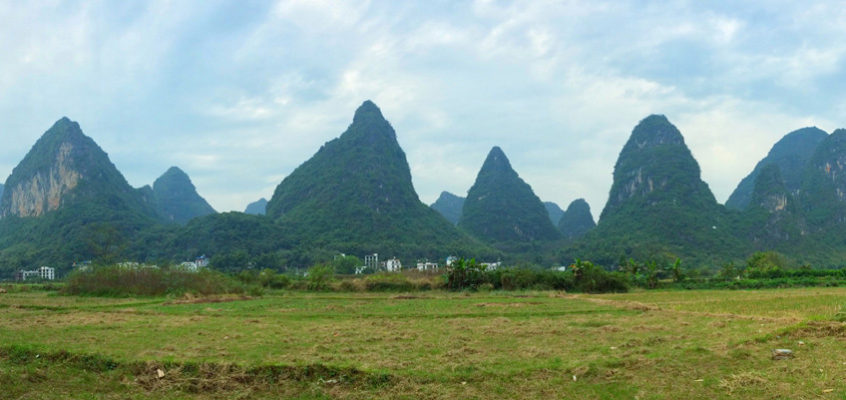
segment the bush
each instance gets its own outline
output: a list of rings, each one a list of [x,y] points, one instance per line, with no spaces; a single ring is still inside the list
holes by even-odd
[[[364,280],[365,284],[365,289],[368,291],[384,291],[401,292],[414,291],[418,289],[416,285],[404,276],[400,274],[378,274],[376,275],[369,276]]]
[[[628,292],[630,283],[627,274],[616,272],[608,272],[588,261],[583,262],[578,259],[573,266],[573,271],[575,287],[578,291],[590,293],[619,292]]]
[[[138,296],[179,295],[188,293],[202,295],[236,293],[245,293],[245,287],[230,277],[218,272],[206,269],[195,272],[191,272],[183,270],[152,267],[127,268],[115,266],[95,267],[85,271],[76,271],[69,276],[62,293],[74,295],[86,295],[115,297]]]
[[[324,291],[330,289],[330,284],[334,277],[334,268],[329,265],[317,265],[309,268],[307,278],[307,286],[308,290],[319,291]]]
[[[452,290],[474,289],[483,283],[488,283],[484,267],[476,262],[475,259],[467,260],[460,258],[446,268],[446,275],[447,287]]]

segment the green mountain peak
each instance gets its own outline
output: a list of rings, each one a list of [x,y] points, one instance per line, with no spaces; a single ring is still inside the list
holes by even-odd
[[[476,237],[486,242],[494,244],[501,248],[508,248],[515,244],[543,240],[552,240],[559,237],[559,233],[550,221],[548,212],[542,202],[534,193],[529,185],[521,179],[510,163],[503,150],[496,146],[491,149],[478,174],[475,183],[469,190],[458,225]]]
[[[566,212],[559,207],[555,202],[543,202],[546,209],[550,219],[554,226],[558,226],[561,218],[564,214]]]
[[[115,196],[121,200],[107,203],[112,206],[120,205],[139,210],[145,207],[124,178],[109,159],[107,154],[89,137],[83,133],[78,123],[64,117],[54,123],[37,141],[8,178],[0,205],[0,216],[37,217],[58,209],[68,204],[89,201],[95,204],[107,202],[110,197]],[[147,208],[143,213],[152,212]]]
[[[731,209],[742,210],[747,208],[752,200],[752,193],[755,187],[756,178],[764,167],[771,164],[775,165],[779,168],[779,172],[784,181],[784,185],[789,193],[797,194],[802,185],[805,170],[811,158],[820,144],[829,135],[824,131],[815,127],[807,127],[790,132],[773,145],[767,156],[758,162],[752,172],[741,181],[726,202],[726,207]]]
[[[187,174],[177,166],[171,166],[163,175],[156,179],[152,187],[156,206],[160,214],[166,221],[184,224],[194,218],[216,213],[214,209],[198,194],[195,187]]]
[[[430,207],[441,214],[445,218],[453,224],[457,224],[461,216],[465,198],[453,194],[446,191],[443,191],[435,202]]]
[[[707,184],[701,180],[699,167],[678,129],[663,116],[652,115],[639,122],[621,151],[613,172],[613,181],[608,200],[596,228],[563,253],[565,260],[589,257],[596,261],[608,264],[618,262],[619,258],[647,259],[659,254],[703,259],[699,248],[731,248],[731,242],[724,232],[731,232],[721,207],[716,201]]]
[[[560,219],[558,226],[563,236],[567,239],[576,239],[582,236],[595,227],[596,224],[591,213],[590,206],[585,200],[580,198],[571,202]]]
[[[254,215],[266,215],[266,209],[268,201],[264,198],[260,198],[260,199],[247,205],[245,209],[244,213]]]
[[[375,252],[387,256],[412,256],[416,258],[441,258],[444,252],[460,253],[459,249],[484,248],[479,243],[462,234],[452,225],[420,201],[413,187],[410,170],[405,155],[396,139],[396,133],[375,104],[367,100],[356,111],[351,125],[336,139],[329,141],[312,157],[297,168],[278,185],[266,208],[266,215],[301,235],[303,241],[313,246],[328,246],[337,251],[361,255]]]

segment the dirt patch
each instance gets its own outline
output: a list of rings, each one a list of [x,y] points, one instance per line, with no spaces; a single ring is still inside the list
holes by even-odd
[[[846,323],[838,322],[834,322],[814,321],[796,328],[789,332],[790,336],[795,338],[808,337],[822,338],[829,337],[846,338]]]
[[[768,382],[760,373],[754,372],[742,372],[738,374],[732,374],[720,381],[719,387],[727,391],[730,395],[741,389],[749,389],[752,387],[758,387],[766,385]]]
[[[538,305],[544,303],[538,302],[522,302],[516,303],[494,302],[490,302],[486,303],[478,303],[474,305],[477,307],[522,307],[530,305]]]
[[[391,299],[405,300],[418,299],[423,298],[423,297],[412,295],[399,295],[391,297]]]
[[[220,303],[240,301],[251,300],[255,298],[248,296],[220,296],[198,297],[194,297],[190,295],[187,295],[182,298],[163,303],[163,305],[195,304],[212,303]]]
[[[629,310],[646,312],[647,311],[655,311],[662,310],[661,308],[656,306],[634,301],[624,301],[605,299],[596,298],[582,297],[582,299],[589,301],[595,304],[605,305],[622,308]]]

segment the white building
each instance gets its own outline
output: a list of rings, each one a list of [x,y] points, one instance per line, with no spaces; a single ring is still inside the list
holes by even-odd
[[[179,264],[179,267],[184,270],[189,271],[196,272],[199,268],[199,267],[196,262],[192,262],[188,261],[187,262],[183,262]]]
[[[39,275],[40,279],[50,280],[54,280],[55,278],[55,269],[51,267],[43,266],[42,266],[37,270]]]
[[[55,269],[51,267],[42,266],[35,270],[25,271],[24,270],[20,271],[18,275],[20,280],[25,281],[29,279],[55,280]]]
[[[389,272],[399,272],[402,268],[401,262],[397,258],[393,258],[388,260],[385,262],[385,269]]]
[[[445,261],[445,266],[450,267],[456,261],[458,261],[458,257],[454,256],[448,256]]]
[[[484,266],[485,270],[495,270],[501,267],[501,262],[492,262],[494,263],[488,262],[483,262],[479,265]]]
[[[366,267],[372,271],[375,271],[379,269],[378,253],[375,253],[371,255],[365,255],[364,257],[365,267]]]
[[[418,262],[417,265],[417,269],[420,271],[434,271],[438,269],[439,265],[436,263],[434,263],[426,261],[427,262]]]

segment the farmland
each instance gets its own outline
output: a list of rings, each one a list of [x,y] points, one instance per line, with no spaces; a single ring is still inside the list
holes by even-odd
[[[0,296],[0,398],[28,399],[207,398],[480,398],[643,398],[846,398],[846,326],[842,322],[841,306],[846,302],[846,288],[779,289],[752,291],[652,291],[597,295],[544,292],[453,293],[436,291],[404,294],[273,292],[257,297],[102,298],[69,296],[15,286]],[[771,351],[777,348],[793,349],[794,359],[772,360]]]

